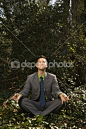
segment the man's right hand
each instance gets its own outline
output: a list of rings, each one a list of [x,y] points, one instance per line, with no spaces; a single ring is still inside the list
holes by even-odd
[[[14,93],[14,97],[13,95],[9,100],[13,100],[12,99],[16,101],[18,104],[19,99],[21,98],[21,94],[17,93],[15,95]]]

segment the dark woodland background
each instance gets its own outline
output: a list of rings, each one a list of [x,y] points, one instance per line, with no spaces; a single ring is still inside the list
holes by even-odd
[[[1,119],[0,125],[1,129],[5,128],[9,129],[13,128],[18,127],[22,129],[24,128],[35,127],[37,126],[41,128],[51,128],[52,125],[55,129],[55,126],[61,129],[70,129],[70,127],[75,128],[85,128],[86,120],[86,89],[86,0],[71,0],[72,3],[70,7],[70,0],[57,0],[54,5],[49,4],[49,0],[45,1],[39,0],[40,1],[30,0],[24,0],[26,1],[20,0],[2,0],[0,3],[0,92],[0,121]],[[35,67],[31,69],[26,67],[24,68],[21,67],[15,70],[9,67],[11,65],[10,61],[18,60],[20,63],[25,61],[30,62],[36,62],[39,55],[45,55],[48,61],[48,63],[53,61],[58,62],[70,62],[74,64],[74,67],[65,68],[65,67],[60,68],[54,67],[49,69],[48,67],[46,71],[51,73],[56,74],[58,81],[60,89],[69,96],[71,99],[68,103],[65,109],[56,116],[51,116],[51,118],[40,118],[32,121],[32,123],[29,123],[29,120],[25,120],[24,117],[22,119],[21,115],[22,113],[17,112],[15,116],[15,114],[13,103],[9,103],[8,105],[2,106],[5,101],[12,95],[16,92],[19,92],[23,87],[24,83],[26,80],[28,75],[33,73],[37,71],[37,68]],[[48,122],[43,125],[43,120]],[[20,115],[19,117],[20,119],[18,120],[18,114]],[[21,126],[18,125],[18,121],[21,125]],[[10,113],[10,110],[14,111]],[[22,120],[25,121],[23,124]]]

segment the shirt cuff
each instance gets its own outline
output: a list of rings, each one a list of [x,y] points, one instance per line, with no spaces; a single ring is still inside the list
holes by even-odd
[[[59,96],[60,98],[60,95],[63,93],[60,93]]]
[[[20,93],[18,93],[22,96],[20,97],[24,96]]]

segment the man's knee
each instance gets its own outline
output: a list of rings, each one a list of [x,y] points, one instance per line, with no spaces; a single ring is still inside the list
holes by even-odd
[[[61,110],[62,110],[65,105],[65,102],[62,103],[64,104],[60,103],[56,108],[56,110],[55,108],[52,112],[56,114]]]
[[[18,103],[20,107],[24,113],[26,112],[31,113],[30,109],[29,111],[29,106],[27,109],[27,104],[29,100],[29,99],[25,97],[21,97],[18,102]]]
[[[62,101],[63,100],[59,99],[59,104],[62,108],[63,107],[66,105],[66,101],[65,103],[64,100],[62,105]],[[57,100],[58,102],[58,99]]]
[[[65,103],[64,101],[62,105],[62,100],[59,106],[62,110],[63,107],[65,107]]]
[[[18,102],[18,103],[21,108],[24,104],[25,106],[26,99],[28,98],[24,97],[21,97]]]
[[[63,102],[63,107],[67,106],[66,105],[66,102]]]

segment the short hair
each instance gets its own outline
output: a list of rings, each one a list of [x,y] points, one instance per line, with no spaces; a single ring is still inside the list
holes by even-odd
[[[40,55],[37,59],[37,61],[41,58],[42,58],[46,59],[47,62],[47,60],[45,56],[44,55]]]

